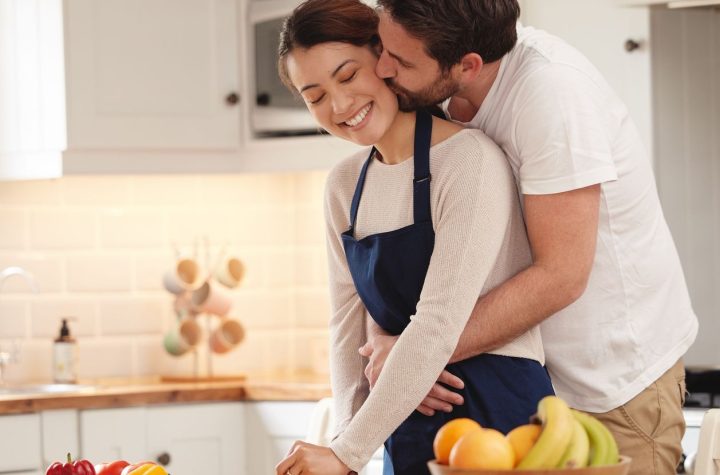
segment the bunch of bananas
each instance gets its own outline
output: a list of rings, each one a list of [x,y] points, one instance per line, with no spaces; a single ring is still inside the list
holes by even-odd
[[[539,402],[536,417],[542,425],[542,430],[534,445],[516,466],[522,469],[555,468],[575,468],[615,464],[619,461],[618,446],[613,436],[603,423],[591,415],[571,409],[563,400],[555,396],[547,396]]]

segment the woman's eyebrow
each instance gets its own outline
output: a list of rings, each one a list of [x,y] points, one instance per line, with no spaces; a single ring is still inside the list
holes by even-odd
[[[344,61],[340,64],[340,65],[336,67],[334,71],[332,72],[331,77],[334,78],[343,67],[348,64],[352,62],[358,62],[352,59],[348,59]],[[313,83],[302,87],[298,92],[302,94],[305,91],[312,88],[320,86],[318,85],[320,84]]]

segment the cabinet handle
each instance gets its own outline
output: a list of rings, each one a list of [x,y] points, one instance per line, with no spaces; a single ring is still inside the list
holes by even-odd
[[[640,48],[642,46],[639,42],[632,39],[627,39],[624,46],[627,52],[632,52]]]
[[[170,464],[171,460],[170,454],[166,452],[162,452],[164,453],[159,454],[156,459],[157,463],[163,466],[166,466]]]
[[[240,97],[237,93],[233,92],[226,96],[225,101],[227,104],[232,106],[238,104],[240,101]]]

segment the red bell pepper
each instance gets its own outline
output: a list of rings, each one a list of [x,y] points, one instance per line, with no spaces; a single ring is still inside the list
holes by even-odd
[[[67,462],[64,463],[60,462],[55,462],[48,467],[46,471],[46,475],[96,475],[94,467],[88,460],[79,460],[73,461],[69,452],[67,455]]]

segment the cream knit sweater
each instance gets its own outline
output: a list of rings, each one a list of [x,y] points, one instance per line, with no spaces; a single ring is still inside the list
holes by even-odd
[[[479,130],[462,130],[431,148],[430,155],[432,220],[436,236],[434,249],[416,312],[389,355],[377,383],[370,393],[364,372],[367,361],[357,351],[366,341],[366,319],[370,318],[354,287],[345,256],[341,236],[349,227],[350,206],[361,168],[370,150],[358,153],[335,166],[327,180],[325,202],[331,299],[331,379],[338,425],[337,434],[330,446],[339,458],[353,470],[359,471],[389,436],[420,404],[450,359],[477,299],[530,264],[531,256],[513,176],[502,151]],[[356,224],[356,238],[397,229],[413,223],[413,159],[390,166],[375,159],[369,166]],[[492,353],[529,358],[545,363],[539,330],[535,328]]]

